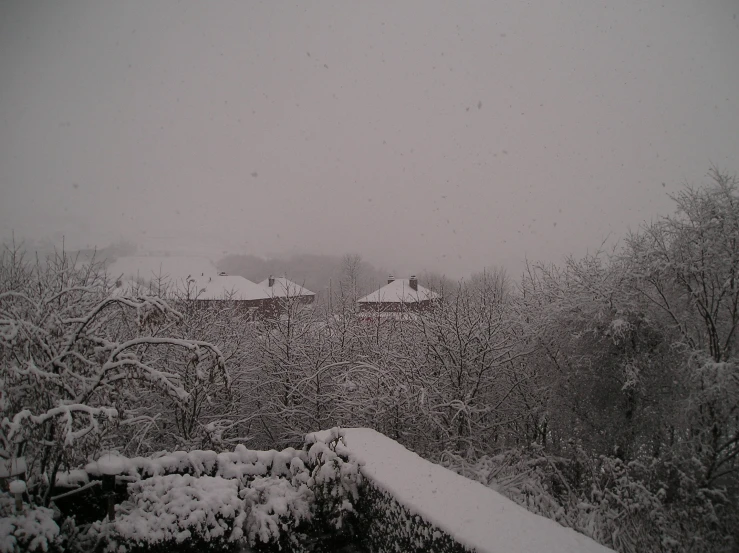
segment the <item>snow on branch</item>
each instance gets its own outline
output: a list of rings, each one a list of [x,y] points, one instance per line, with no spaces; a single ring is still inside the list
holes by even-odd
[[[101,407],[93,407],[83,404],[71,404],[56,406],[39,415],[34,415],[30,410],[25,409],[16,414],[10,422],[7,417],[2,420],[2,427],[8,429],[8,439],[13,440],[21,431],[25,420],[35,425],[41,425],[50,420],[59,417],[64,420],[64,445],[73,446],[75,440],[98,428],[97,417],[105,416],[109,420],[118,416],[117,410],[113,408]],[[86,414],[90,425],[74,431],[75,414]]]

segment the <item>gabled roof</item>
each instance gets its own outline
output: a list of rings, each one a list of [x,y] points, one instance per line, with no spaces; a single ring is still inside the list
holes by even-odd
[[[395,279],[394,281],[380,288],[374,292],[358,300],[359,303],[413,303],[423,301],[440,299],[440,295],[420,285],[417,286],[417,291],[410,287],[410,279]]]
[[[258,284],[266,289],[268,294],[272,297],[285,297],[308,296],[315,296],[315,293],[291,281],[285,277],[273,278],[273,285],[269,287],[269,277]]]
[[[190,290],[190,295],[200,300],[230,299],[237,300],[265,300],[271,297],[264,288],[241,276],[220,274],[214,265],[207,258],[182,256],[131,256],[119,258],[108,267],[108,274],[115,279],[121,278],[121,287],[130,287],[133,282],[154,283],[161,278],[164,284],[173,288],[175,292],[184,293]]]
[[[210,278],[206,281],[202,279],[198,280],[196,278],[194,285],[197,286],[197,299],[202,300],[227,299],[238,300],[258,300],[269,299],[271,296],[259,285],[243,277],[235,275],[217,275]]]

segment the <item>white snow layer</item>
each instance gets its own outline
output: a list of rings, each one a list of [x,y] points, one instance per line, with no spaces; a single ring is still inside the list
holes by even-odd
[[[391,494],[397,501],[412,513],[418,515],[448,534],[461,544],[474,549],[479,553],[613,553],[610,549],[575,531],[561,526],[552,520],[531,513],[493,490],[428,461],[408,450],[393,440],[371,429],[343,429],[345,443],[350,452],[363,464],[361,471],[376,487]]]
[[[21,513],[15,513],[15,500],[6,494],[0,492],[0,553],[15,553],[19,551],[47,551],[55,545],[59,546],[60,529],[53,519],[53,513],[51,509],[42,507],[32,508],[26,506]]]
[[[102,475],[117,475],[123,473],[126,469],[127,459],[113,453],[108,453],[103,455],[98,459],[97,464]]]
[[[170,472],[193,472],[195,476],[211,472],[215,466],[216,475],[225,478],[242,478],[246,476],[264,476],[270,474],[280,476],[292,476],[293,459],[301,456],[301,451],[290,448],[280,451],[273,450],[263,451],[248,450],[242,443],[235,447],[234,451],[217,453],[209,450],[177,451],[154,457],[117,458],[123,465],[115,468],[120,469],[119,473],[131,476],[135,480],[148,476],[164,475]],[[85,467],[86,474],[96,476],[104,473],[105,456],[99,460],[88,463]],[[61,478],[57,477],[57,483],[75,480],[73,473],[63,473]]]
[[[9,492],[12,494],[22,494],[26,492],[26,485],[25,481],[19,480],[15,480],[9,483]]]
[[[135,542],[154,542],[175,539],[178,543],[192,537],[194,532],[207,540],[224,536],[229,526],[219,524],[219,517],[235,518],[244,517],[243,503],[238,496],[238,482],[217,477],[202,476],[196,477],[176,474],[152,478],[132,484],[129,489],[133,500],[121,507],[128,507],[130,503],[134,503],[130,513],[125,513],[115,521],[116,530],[128,539]]]
[[[269,277],[258,284],[266,289],[271,296],[276,298],[304,296],[315,296],[315,293],[292,281],[291,281],[285,277],[278,277],[273,279],[273,285],[269,287]]]
[[[440,295],[418,284],[416,291],[411,287],[409,279],[397,279],[390,283],[385,285],[374,292],[358,300],[358,303],[413,303],[422,301],[439,299]]]

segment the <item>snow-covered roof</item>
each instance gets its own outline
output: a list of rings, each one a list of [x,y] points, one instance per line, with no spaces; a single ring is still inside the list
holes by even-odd
[[[164,284],[171,286],[178,292],[183,293],[189,290],[190,295],[200,300],[230,299],[237,300],[265,300],[271,297],[263,287],[241,276],[221,274],[208,258],[183,256],[162,257],[152,256],[131,256],[119,258],[108,267],[108,274],[115,279],[121,278],[121,287],[130,288],[132,281],[149,283],[161,278]]]
[[[259,300],[268,299],[271,297],[264,288],[243,277],[234,275],[224,276],[216,275],[207,281],[195,279],[198,287],[199,294],[197,298],[203,300],[222,299],[226,298],[236,300]]]
[[[374,292],[358,300],[361,303],[411,303],[429,300],[439,299],[440,295],[418,284],[416,291],[410,285],[410,279],[396,279],[380,288]]]
[[[413,514],[417,514],[449,535],[459,543],[479,553],[541,552],[556,553],[613,553],[613,551],[580,534],[549,519],[530,512],[488,487],[421,458],[395,441],[371,429],[351,428],[342,430],[347,448],[363,465],[360,470],[373,484],[390,495]]]
[[[280,277],[278,278],[273,278],[273,286],[269,286],[269,278],[259,283],[259,285],[265,288],[272,297],[284,297],[307,296],[314,296],[315,293],[291,281],[285,277]]]

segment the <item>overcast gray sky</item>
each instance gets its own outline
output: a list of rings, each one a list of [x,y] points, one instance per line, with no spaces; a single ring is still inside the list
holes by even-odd
[[[65,238],[72,248],[128,238],[151,247],[257,253],[300,251],[320,253],[360,252],[370,261],[398,271],[442,270],[455,277],[497,262],[512,268],[522,258],[553,260],[597,246],[609,233],[616,236],[673,207],[666,195],[687,181],[702,182],[711,162],[734,173],[739,165],[739,1],[518,1],[266,2],[71,1],[0,2],[0,237]]]

